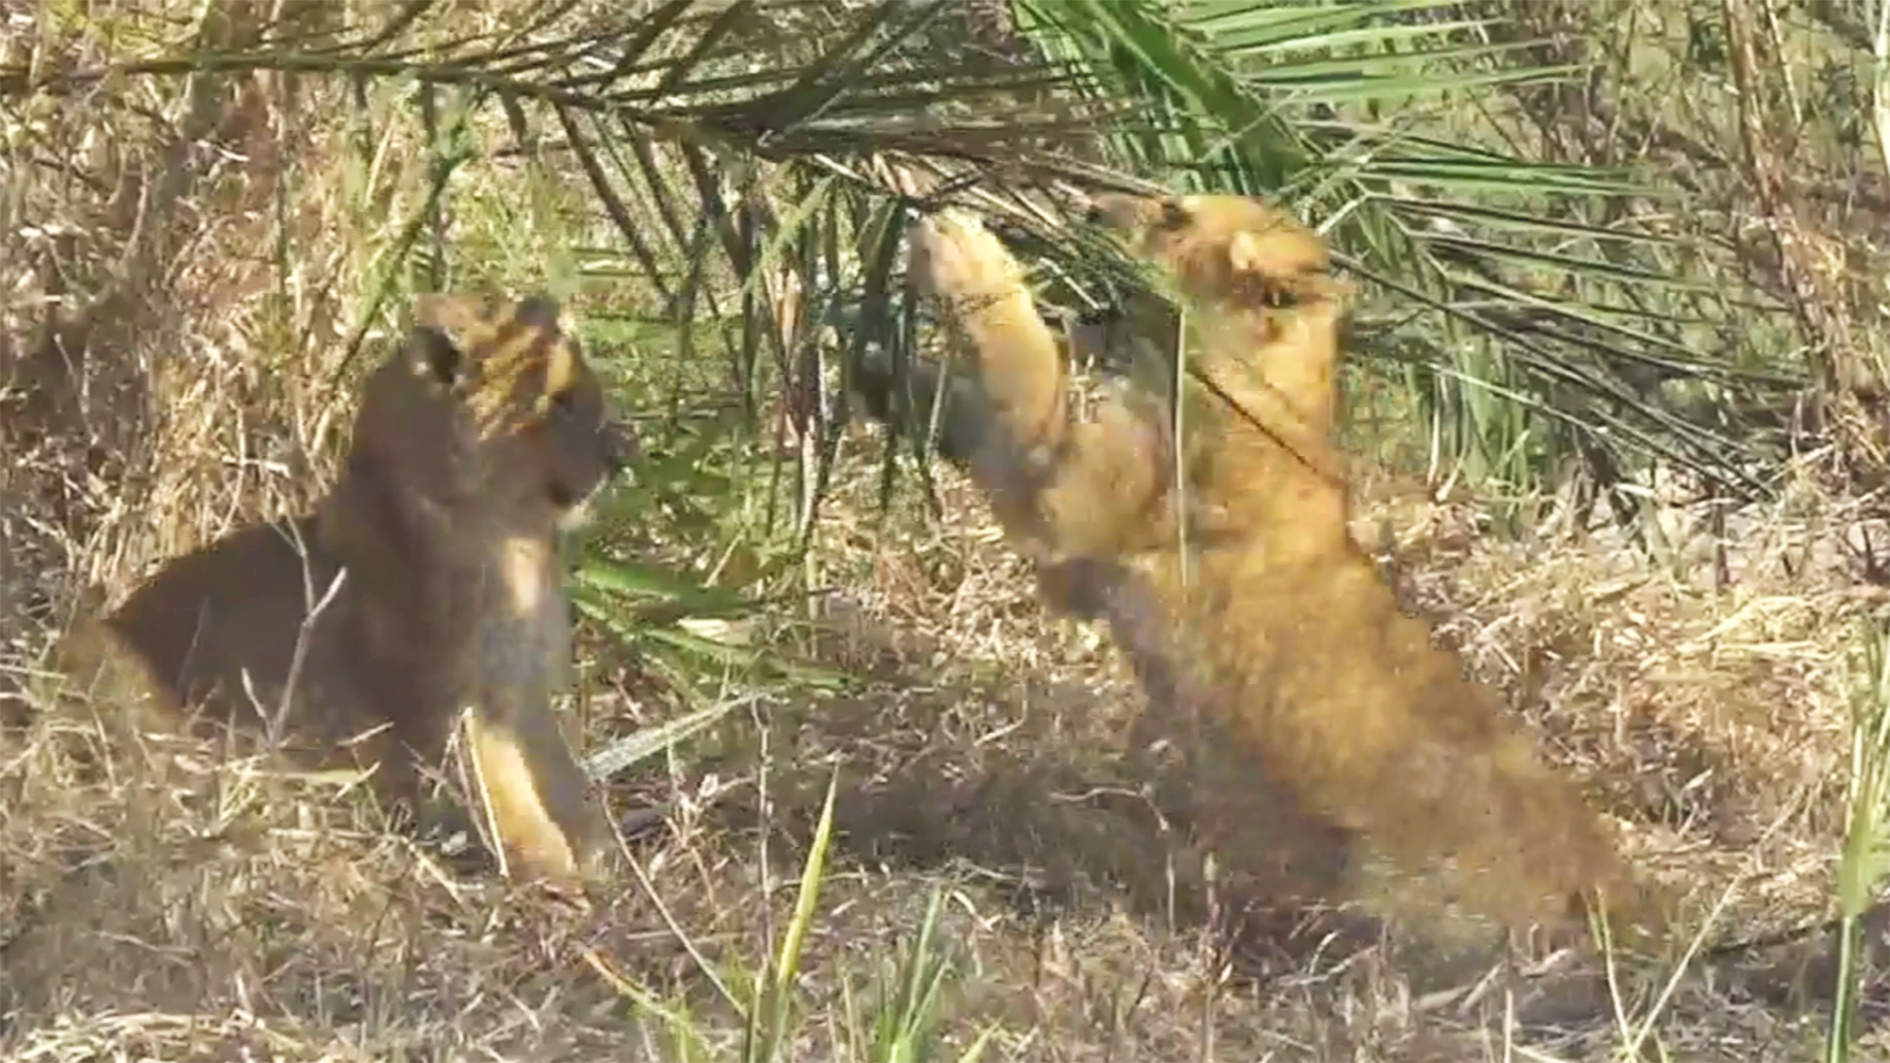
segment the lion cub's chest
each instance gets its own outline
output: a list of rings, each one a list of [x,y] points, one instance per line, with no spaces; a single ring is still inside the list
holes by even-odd
[[[517,537],[500,540],[489,556],[482,583],[482,649],[486,667],[529,681],[547,684],[555,679],[570,649],[569,614],[555,545],[541,538]]]

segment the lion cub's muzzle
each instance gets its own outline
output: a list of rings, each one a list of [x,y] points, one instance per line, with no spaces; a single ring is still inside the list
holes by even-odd
[[[584,522],[587,504],[609,481],[628,470],[641,453],[635,433],[626,426],[612,421],[604,421],[592,427],[583,441],[566,438],[566,445],[554,450],[552,475],[548,487],[549,501],[561,512],[560,523],[567,526]]]

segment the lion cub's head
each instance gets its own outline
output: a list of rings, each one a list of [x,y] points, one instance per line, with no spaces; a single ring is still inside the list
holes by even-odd
[[[581,516],[584,504],[634,452],[634,440],[608,417],[602,388],[575,338],[565,329],[558,302],[540,293],[515,301],[429,293],[416,299],[413,326],[398,350],[369,377],[356,423],[349,466],[375,465],[404,491],[443,506],[496,509],[510,517],[569,523]]]
[[[1238,307],[1283,306],[1344,295],[1345,285],[1330,275],[1330,258],[1326,240],[1286,212],[1254,197],[1223,194],[1198,194],[1152,197],[1105,193],[1091,200],[1088,219],[1120,234],[1133,252],[1174,272],[1185,291]]]

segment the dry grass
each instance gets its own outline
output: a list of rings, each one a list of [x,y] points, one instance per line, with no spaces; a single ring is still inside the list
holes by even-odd
[[[773,699],[707,757],[637,786],[674,802],[664,829],[636,846],[657,897],[724,981],[738,986],[778,939],[830,770],[840,766],[837,849],[808,951],[796,1057],[860,1056],[842,985],[865,999],[937,884],[951,890],[944,935],[958,972],[943,1010],[948,1046],[996,1029],[989,1053],[1004,1058],[1496,1058],[1507,1038],[1551,1058],[1608,1058],[1623,1040],[1596,970],[1567,963],[1478,998],[1374,941],[1245,940],[1232,952],[1198,914],[1166,910],[1162,888],[1171,864],[1182,893],[1198,886],[1198,872],[1118,765],[1115,751],[1137,701],[1086,631],[1048,626],[968,489],[951,485],[952,526],[917,540],[854,526],[843,503],[829,517],[829,571],[857,572],[861,589],[828,645],[838,659],[888,677],[842,700]],[[139,761],[117,752],[113,779],[83,779],[46,720],[6,752],[7,1048],[23,1058],[78,1058],[102,1050],[194,1058],[264,1050],[295,1058],[492,1053],[502,1056],[674,1055],[662,1024],[634,1007],[588,956],[672,1007],[684,1004],[718,1056],[732,1053],[739,1023],[639,890],[582,927],[541,920],[478,870],[455,869],[379,823],[360,801],[236,766],[208,767],[154,791]],[[1657,576],[1607,602],[1592,599],[1624,563],[1615,550],[1564,542],[1529,556],[1488,544],[1428,563],[1418,587],[1486,677],[1515,687],[1531,669],[1550,673],[1531,709],[1556,755],[1595,782],[1646,864],[1714,899],[1731,890],[1726,938],[1823,917],[1828,906],[1843,739],[1839,667],[1848,630],[1827,597],[1763,584],[1716,601]],[[1770,958],[1739,958],[1690,973],[1654,1025],[1669,1052],[1685,1058],[1808,1058],[1822,1019],[1816,1004],[1784,987]],[[1657,969],[1628,967],[1629,1019],[1644,1018]],[[601,731],[627,727],[623,709],[599,714]]]
[[[975,495],[946,472],[945,525],[874,513],[874,469],[859,453],[820,530],[822,582],[847,588],[818,638],[789,627],[779,637],[869,678],[841,698],[774,686],[714,737],[624,784],[618,803],[660,798],[666,818],[632,845],[649,880],[580,924],[547,916],[434,845],[388,830],[364,797],[190,748],[106,746],[85,713],[52,713],[42,661],[82,586],[117,597],[156,562],[243,521],[297,508],[329,472],[351,399],[339,358],[423,169],[389,104],[375,168],[352,170],[319,88],[260,77],[197,100],[180,84],[133,87],[170,125],[99,107],[26,100],[9,114],[0,340],[0,697],[14,696],[0,728],[0,1053],[11,1059],[281,1057],[678,1058],[678,1024],[718,1058],[739,1051],[739,1000],[787,926],[822,798],[837,769],[836,846],[806,949],[790,1056],[863,1059],[875,994],[936,888],[948,890],[941,945],[955,972],[940,1008],[943,1055],[989,1036],[984,1055],[1005,1058],[1617,1058],[1647,1020],[1665,1052],[1687,1059],[1810,1058],[1824,1021],[1814,978],[1792,985],[1798,951],[1696,961],[1657,1008],[1668,966],[1622,962],[1618,1005],[1595,962],[1566,956],[1494,983],[1341,921],[1287,913],[1235,933],[1159,794],[1120,752],[1139,703],[1094,631],[1047,621]],[[1547,530],[1514,545],[1478,533],[1476,509],[1380,496],[1361,519],[1368,540],[1387,522],[1406,542],[1401,581],[1481,676],[1513,692],[1553,759],[1577,772],[1620,823],[1636,861],[1692,892],[1698,915],[1726,899],[1710,937],[1727,941],[1828,916],[1846,765],[1845,658],[1857,601],[1833,544],[1851,533],[1846,504],[1810,493],[1734,520],[1736,584],[1714,593],[1696,549],[1658,567],[1608,539]],[[665,715],[664,694],[634,663],[602,652],[591,669],[593,732],[614,735]],[[534,259],[487,222],[495,280],[536,284]],[[505,198],[496,172],[466,195]],[[1880,1024],[1888,990],[1877,982],[1866,1005]],[[1890,1051],[1881,1027],[1860,1048]]]

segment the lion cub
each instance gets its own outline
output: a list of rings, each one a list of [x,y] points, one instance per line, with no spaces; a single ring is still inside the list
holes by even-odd
[[[1469,905],[1516,926],[1579,914],[1597,887],[1615,901],[1632,894],[1608,831],[1572,784],[1539,760],[1487,687],[1467,679],[1457,655],[1432,646],[1428,625],[1401,612],[1393,593],[1349,534],[1344,466],[1330,438],[1344,285],[1331,275],[1320,237],[1272,206],[1238,196],[1109,197],[1097,200],[1091,219],[1120,234],[1132,253],[1166,269],[1190,305],[1198,370],[1210,386],[1185,389],[1184,439],[1174,439],[1165,409],[1148,395],[1123,394],[1086,422],[1070,409],[1064,364],[1012,257],[974,218],[939,216],[921,222],[912,235],[912,276],[944,302],[975,363],[985,438],[957,442],[1012,542],[1035,559],[1051,605],[1105,618],[1154,707],[1189,714],[1233,744],[1267,783],[1283,786],[1316,813],[1414,872],[1444,866]]]
[[[538,294],[515,302],[429,294],[416,300],[414,328],[368,379],[340,479],[308,516],[248,526],[167,564],[109,615],[80,627],[71,645],[79,682],[110,668],[116,694],[145,694],[164,720],[261,734],[295,762],[311,767],[373,767],[380,794],[401,808],[419,797],[420,766],[438,764],[464,711],[464,744],[486,806],[481,815],[510,871],[567,888],[604,873],[617,841],[559,727],[551,700],[568,666],[571,627],[556,534],[626,460],[635,443],[608,421],[602,390],[551,298]]]

